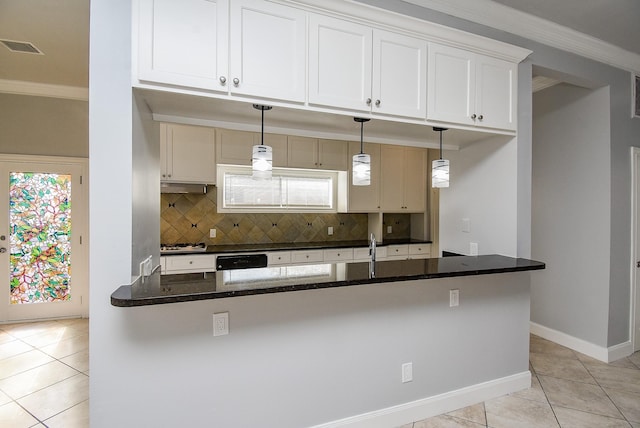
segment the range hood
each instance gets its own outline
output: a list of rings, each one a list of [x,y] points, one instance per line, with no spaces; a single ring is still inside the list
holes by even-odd
[[[182,194],[186,193],[205,194],[207,193],[207,184],[196,184],[174,183],[169,183],[161,182],[161,193],[178,193]]]

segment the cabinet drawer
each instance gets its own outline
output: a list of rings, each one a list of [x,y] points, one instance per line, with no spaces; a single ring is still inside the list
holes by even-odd
[[[207,255],[179,255],[166,257],[165,262],[165,273],[183,273],[206,272],[211,272],[215,271],[215,257],[212,253]]]
[[[291,252],[287,251],[281,251],[277,252],[267,253],[268,259],[268,265],[274,265],[287,264],[291,263]]]
[[[291,254],[291,263],[304,263],[323,262],[323,250],[311,250],[309,251],[293,251]]]
[[[408,249],[409,255],[425,255],[429,256],[431,252],[431,244],[409,244],[409,248]]]
[[[403,256],[407,256],[408,254],[408,245],[391,245],[387,246],[387,256],[390,257]]]
[[[324,250],[323,258],[325,262],[346,261],[353,260],[353,248],[342,248],[340,249],[328,249]]]
[[[353,259],[357,261],[366,261],[370,260],[369,247],[357,247],[359,248],[354,248],[353,253]],[[381,260],[386,258],[388,253],[387,251],[387,247],[377,247],[376,252],[376,259]]]

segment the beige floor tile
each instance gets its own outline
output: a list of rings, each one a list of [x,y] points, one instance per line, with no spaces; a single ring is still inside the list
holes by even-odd
[[[3,344],[11,341],[16,340],[16,338],[3,331],[0,330],[0,344]]]
[[[410,424],[401,425],[403,426],[397,427],[398,428],[413,428],[413,423],[408,423]]]
[[[584,354],[576,353],[578,359],[584,363],[587,363],[596,365],[598,364],[606,366],[612,366],[617,367],[635,369],[639,368],[628,358],[623,358],[610,363],[607,363],[593,358]]]
[[[89,378],[83,374],[79,374],[17,400],[20,405],[28,409],[40,420],[45,420],[74,406],[89,399]]]
[[[467,420],[458,418],[448,415],[440,415],[425,420],[419,421],[414,423],[413,428],[476,428],[485,427],[486,425],[482,424],[478,424],[474,422]]]
[[[87,373],[89,370],[89,351],[87,348],[86,350],[76,353],[60,359],[60,361],[70,366],[79,371]]]
[[[1,360],[23,353],[27,352],[34,349],[33,347],[25,343],[20,340],[14,340],[0,345],[0,360]]]
[[[559,422],[562,428],[626,428],[630,427],[630,424],[624,420],[611,418],[571,409],[559,407],[554,407],[554,411]]]
[[[487,419],[487,426],[494,428],[556,428],[559,426],[549,404],[520,398],[511,396],[505,396],[485,402],[486,415]]]
[[[613,402],[620,410],[624,416],[628,421],[640,423],[640,394],[620,391],[605,388],[605,391]]]
[[[56,326],[44,332],[23,338],[22,341],[36,347],[43,347],[49,345],[58,343],[64,340],[80,336],[84,334],[83,332],[68,326],[60,325],[61,326]]]
[[[636,352],[627,358],[635,365],[640,369],[640,351],[639,351],[637,352]]]
[[[31,427],[37,424],[38,420],[28,413],[24,409],[14,402],[11,402],[4,405],[0,406],[0,427],[21,428],[26,428]]]
[[[600,386],[596,385],[548,377],[540,376],[540,381],[542,386],[551,405],[564,407],[616,418],[622,419],[623,417],[614,404]]]
[[[486,426],[486,418],[484,406],[484,403],[479,403],[474,405],[463,408],[446,414],[455,418],[462,419]]]
[[[589,371],[601,386],[608,388],[636,393],[640,393],[640,370],[629,369],[599,364],[585,363],[585,365]]]
[[[631,421],[631,426],[634,428],[640,428],[640,423],[632,422]]]
[[[58,359],[89,349],[89,334],[82,334],[82,335],[64,340],[57,343],[39,348],[44,352]]]
[[[11,401],[13,400],[2,391],[0,391],[0,406],[1,406]]]
[[[15,324],[4,325],[2,328],[4,331],[15,337],[19,338],[23,338],[31,336],[37,334],[45,332],[50,328],[58,325],[56,321],[42,321],[40,322],[30,322]]]
[[[530,359],[537,375],[542,375],[588,383],[596,383],[592,376],[585,368],[582,362],[577,359],[560,358],[549,355],[531,353]]]
[[[0,389],[13,399],[18,399],[78,374],[78,371],[58,361],[54,361],[2,380],[0,380]]]
[[[541,354],[550,355],[563,358],[576,358],[576,355],[573,350],[534,335],[530,335],[530,353],[536,353]]]
[[[547,398],[541,386],[537,376],[532,375],[531,383],[531,387],[527,389],[513,393],[510,395],[520,398],[547,403]]]
[[[54,360],[52,357],[38,350],[32,350],[6,359],[0,360],[0,380],[6,378],[10,377],[23,372],[50,362]]]
[[[45,421],[48,428],[85,428],[89,427],[89,400],[86,400],[65,411],[50,418]]]

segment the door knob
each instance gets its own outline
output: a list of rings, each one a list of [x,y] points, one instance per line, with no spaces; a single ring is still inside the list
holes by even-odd
[[[475,120],[477,116],[476,115],[475,113],[471,115],[471,119]]]
[[[378,107],[380,106],[381,102],[379,99],[375,101],[375,105]]]
[[[222,85],[224,85],[226,82],[226,77],[224,76],[220,76],[219,80]]]
[[[238,86],[240,82],[238,78],[234,78],[233,81],[234,86],[238,87],[236,86]]]

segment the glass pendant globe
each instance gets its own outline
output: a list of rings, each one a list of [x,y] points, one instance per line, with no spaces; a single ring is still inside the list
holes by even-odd
[[[252,153],[252,176],[256,179],[270,179],[272,176],[272,147],[264,145],[254,145]]]
[[[437,159],[432,162],[432,188],[449,188],[449,160]]]
[[[353,156],[352,171],[352,184],[355,186],[366,186],[370,185],[371,167],[371,159],[369,154],[361,153]]]

